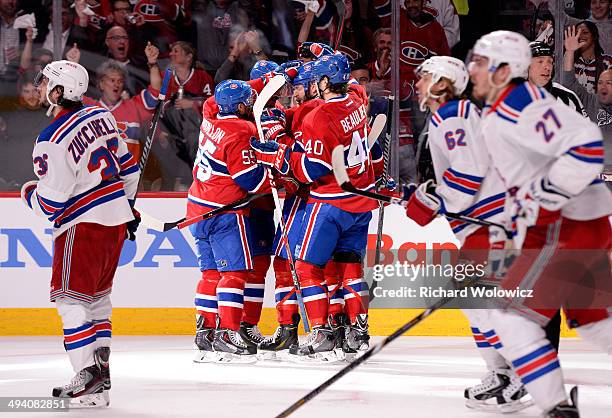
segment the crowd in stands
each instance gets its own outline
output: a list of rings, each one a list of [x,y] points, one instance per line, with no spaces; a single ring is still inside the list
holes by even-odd
[[[139,154],[156,102],[164,70],[170,66],[173,72],[161,125],[145,175],[144,187],[148,190],[185,190],[189,183],[197,145],[202,103],[213,94],[215,85],[228,78],[247,80],[254,64],[261,59],[280,63],[296,58],[302,42],[322,42],[349,56],[355,80],[366,86],[371,98],[370,111],[372,115],[384,112],[391,87],[392,59],[391,0],[62,0],[61,22],[52,22],[52,0],[0,0],[0,191],[15,190],[32,177],[31,152],[35,136],[49,122],[32,82],[37,72],[53,59],[55,33],[61,28],[61,58],[79,62],[89,71],[90,83],[86,103],[99,105],[111,110],[117,120],[121,135],[135,154]],[[474,38],[493,29],[513,29],[528,35],[534,12],[538,15],[536,37],[552,43],[552,15],[564,20],[564,25],[576,25],[580,42],[572,53],[576,80],[589,94],[596,94],[601,75],[612,64],[612,22],[610,18],[610,0],[575,0],[567,10],[556,10],[556,1],[536,0],[492,1],[482,0],[399,0],[401,4],[399,20],[400,52],[400,91],[399,156],[400,178],[405,181],[417,181],[416,147],[427,116],[420,111],[414,94],[415,68],[430,55],[453,55],[464,60]],[[523,12],[523,21],[503,18],[517,15]],[[290,105],[290,92],[286,92],[286,104]]]

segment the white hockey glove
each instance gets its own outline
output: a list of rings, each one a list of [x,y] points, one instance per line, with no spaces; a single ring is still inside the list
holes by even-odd
[[[421,226],[425,226],[431,222],[435,218],[442,207],[442,201],[435,193],[435,188],[436,186],[432,179],[419,185],[409,199],[406,208],[406,215]]]

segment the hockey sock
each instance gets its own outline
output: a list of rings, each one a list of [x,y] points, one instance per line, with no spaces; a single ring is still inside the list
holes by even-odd
[[[332,260],[329,260],[324,269],[324,275],[329,297],[329,303],[328,314],[331,316],[344,312],[344,293],[342,287],[342,281],[338,273],[336,262]]]
[[[95,328],[93,322],[87,320],[89,307],[75,301],[71,301],[64,298],[61,298],[56,301],[56,306],[63,323],[64,345],[75,373],[87,367],[94,365],[94,359],[93,354],[95,350],[96,334]]]
[[[253,258],[254,269],[249,272],[247,282],[244,291],[244,308],[242,321],[255,326],[260,320],[264,297],[265,278],[271,263],[271,255],[258,255]]]
[[[327,289],[324,283],[324,276],[322,268],[298,259],[296,263],[296,269],[300,282],[303,298],[307,312],[308,318],[312,326],[321,326],[327,323],[328,311],[328,302]]]
[[[563,384],[563,376],[555,349],[545,337],[545,333],[540,325],[514,312],[498,310],[491,310],[490,315],[490,321],[499,337],[499,343],[495,345],[504,358],[509,361],[514,371],[518,375],[535,402],[544,411],[548,411],[558,404],[567,399]]]
[[[111,343],[112,329],[112,325],[110,318],[112,311],[112,307],[110,299],[110,295],[107,295],[92,303],[90,309],[91,316],[95,331],[96,339],[95,348],[102,347],[110,347]]]
[[[202,270],[202,275],[196,289],[195,304],[198,315],[204,317],[204,323],[206,328],[214,328],[216,325],[216,319],[218,311],[216,289],[221,276],[217,270],[211,270]]]
[[[501,342],[488,320],[488,314],[487,310],[481,309],[463,309],[462,311],[469,321],[474,339],[479,353],[485,362],[489,370],[493,370],[503,368],[509,368],[508,364],[501,354],[496,350],[501,347]]]
[[[608,354],[612,355],[612,317],[608,317],[579,327],[576,329],[583,338],[595,344]],[[592,309],[584,311],[606,311],[603,309],[597,309],[599,310]]]
[[[344,293],[345,310],[349,318],[351,324],[355,323],[357,314],[367,314],[369,302],[369,288],[364,276],[363,269],[361,263],[347,263],[337,262],[338,273],[342,280],[342,286]]]
[[[292,324],[292,316],[298,312],[297,299],[293,282],[288,265],[288,261],[276,255],[273,262],[273,266],[275,274],[275,298],[278,323],[282,325],[288,325]]]
[[[216,291],[218,305],[219,327],[222,329],[230,329],[238,332],[240,326],[240,322],[243,316],[244,296],[244,289],[249,273],[246,271],[234,271],[232,272],[222,272]]]

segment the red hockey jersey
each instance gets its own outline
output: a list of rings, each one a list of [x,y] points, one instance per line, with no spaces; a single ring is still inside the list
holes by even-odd
[[[325,202],[348,212],[359,213],[371,211],[377,207],[377,203],[370,199],[344,192],[337,183],[332,171],[332,151],[338,144],[345,148],[345,165],[352,183],[358,188],[369,191],[374,188],[375,179],[367,143],[368,130],[366,105],[353,94],[346,94],[326,101],[305,116],[302,128],[302,142],[305,149],[305,153],[293,152],[290,161],[291,168],[298,181],[305,183],[312,183],[309,202]]]
[[[237,117],[233,115],[223,116],[209,110],[217,107],[213,96],[206,101],[204,108],[204,117],[200,128],[199,147],[193,170],[193,182],[188,192],[187,219],[228,204],[245,197],[247,193],[264,193],[270,190],[266,172],[263,167],[257,164],[253,151],[250,146],[250,136],[257,136],[257,130],[254,123]],[[246,205],[237,208],[237,213],[246,211]]]

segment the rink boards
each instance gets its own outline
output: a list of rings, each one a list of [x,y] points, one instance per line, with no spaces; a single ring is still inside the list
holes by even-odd
[[[126,335],[171,334],[192,334],[194,327],[193,297],[199,273],[193,240],[188,231],[173,230],[166,233],[156,232],[141,225],[135,242],[126,241],[116,275],[112,298],[115,309],[112,317],[114,333]],[[0,264],[0,335],[51,335],[61,333],[61,324],[52,304],[48,300],[52,253],[51,224],[44,219],[36,216],[26,208],[16,195],[5,194],[0,200]],[[425,228],[421,228],[406,217],[400,206],[390,206],[385,209],[384,244],[393,248],[413,249],[452,248],[458,244],[445,220],[439,218]],[[436,314],[411,332],[415,335],[470,335],[467,321],[458,310],[444,310]],[[371,308],[370,313],[370,327],[372,335],[388,335],[421,310],[402,308],[400,300],[388,308]],[[175,193],[170,195],[151,195],[141,198],[141,206],[151,214],[163,220],[176,220],[183,216],[185,208],[184,194]],[[276,325],[274,305],[274,279],[271,268],[268,273],[262,318],[260,327],[264,333],[272,333]],[[378,215],[374,212],[371,224],[368,247],[374,249]]]

